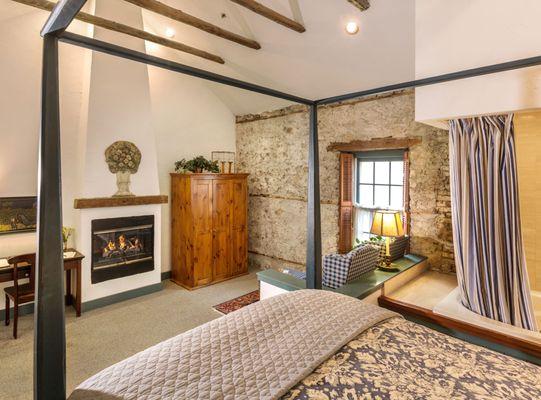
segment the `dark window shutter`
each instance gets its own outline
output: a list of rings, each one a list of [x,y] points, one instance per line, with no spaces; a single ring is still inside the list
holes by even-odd
[[[340,188],[339,223],[339,239],[338,248],[339,252],[344,253],[348,252],[352,249],[353,219],[353,165],[354,159],[353,154],[347,153],[340,153]]]

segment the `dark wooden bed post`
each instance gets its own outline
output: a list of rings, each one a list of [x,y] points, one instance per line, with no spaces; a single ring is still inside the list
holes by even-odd
[[[309,115],[310,120],[308,166],[309,166],[308,177],[307,238],[306,279],[307,288],[312,289],[322,289],[322,283],[321,225],[320,204],[319,160],[317,104],[311,104]]]
[[[55,7],[41,32],[43,39],[41,126],[39,149],[38,202],[39,200],[37,226],[38,224],[36,271],[35,331],[34,350],[34,399],[66,399],[66,369],[64,284],[62,226],[61,170],[60,135],[58,33],[64,31],[87,0],[61,0]]]
[[[35,319],[34,399],[65,399],[65,339],[62,231],[60,153],[59,89],[58,80],[58,38],[53,35],[45,35],[43,45],[42,108],[41,134],[39,147],[38,220]]]

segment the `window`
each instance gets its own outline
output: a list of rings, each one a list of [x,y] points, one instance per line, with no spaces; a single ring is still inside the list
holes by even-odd
[[[356,154],[355,193],[355,237],[359,240],[365,240],[369,238],[373,212],[378,209],[387,209],[399,211],[404,211],[404,150],[362,152]]]

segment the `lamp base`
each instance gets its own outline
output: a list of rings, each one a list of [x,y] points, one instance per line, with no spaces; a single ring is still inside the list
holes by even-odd
[[[386,265],[382,265],[377,268],[380,270],[386,272],[399,272],[400,270],[399,268],[395,267],[387,267]]]
[[[387,272],[399,272],[400,270],[399,268],[395,267],[393,267],[391,262],[390,255],[387,255],[386,254],[384,263],[382,263],[379,267],[380,270]]]

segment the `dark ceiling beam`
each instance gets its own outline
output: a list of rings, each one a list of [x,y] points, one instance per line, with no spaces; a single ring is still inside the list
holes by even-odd
[[[56,32],[65,30],[69,25],[87,1],[85,0],[60,0],[55,6],[41,31],[42,36]]]
[[[83,12],[79,12],[75,18],[81,21],[106,29],[155,43],[180,51],[212,61],[223,65],[225,62],[222,58],[216,55],[179,42],[155,35],[148,32],[125,25],[114,21],[109,20]],[[50,11],[55,7],[55,3],[45,0],[11,0],[19,3],[35,7],[44,10]]]
[[[69,32],[63,32],[59,37],[60,41],[96,51],[162,68],[187,75],[204,79],[210,81],[282,99],[302,104],[310,105],[314,104],[314,101],[265,87],[236,79],[214,73],[150,55],[113,44]]]
[[[256,41],[242,36],[224,29],[198,18],[188,14],[178,9],[165,4],[156,0],[124,0],[128,2],[155,13],[182,23],[186,24],[214,35],[237,43],[253,49],[260,49],[261,45]]]
[[[302,33],[306,30],[304,26],[296,21],[289,18],[267,7],[256,1],[252,0],[231,0],[231,1],[248,9],[279,24],[280,24],[297,32]]]
[[[363,11],[367,10],[370,6],[370,0],[347,0],[348,2],[352,4],[356,7]]]

